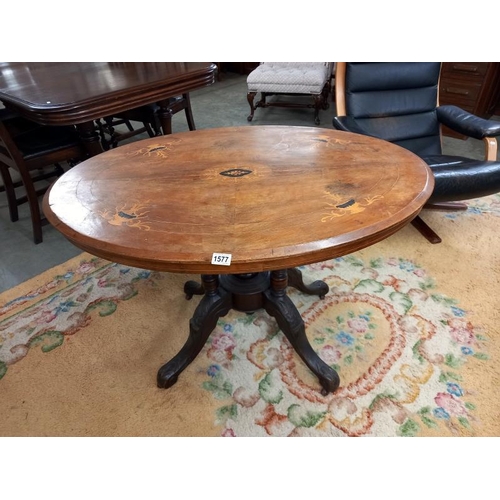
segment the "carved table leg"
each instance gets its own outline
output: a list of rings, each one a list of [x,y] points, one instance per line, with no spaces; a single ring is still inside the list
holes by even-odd
[[[322,299],[324,299],[325,295],[329,292],[329,288],[327,284],[320,280],[315,281],[307,286],[303,281],[302,272],[297,268],[291,268],[287,269],[288,279],[288,286],[293,287],[306,294],[313,295],[318,295]]]
[[[226,291],[218,286],[218,276],[214,275],[202,275],[202,285],[206,291],[195,311],[193,316],[190,321],[190,331],[188,339],[177,355],[159,369],[157,377],[157,385],[161,388],[167,388],[172,386],[177,380],[179,375],[195,358],[199,353],[205,344],[211,332],[215,329],[218,318],[226,315],[232,307],[232,294]]]
[[[291,300],[286,294],[287,280],[287,271],[285,270],[271,272],[271,289],[264,291],[264,307],[267,313],[275,318],[280,328],[290,342],[292,346],[312,372],[317,376],[322,387],[322,394],[325,395],[331,392],[335,392],[339,386],[340,382],[338,373],[320,359],[311,346],[306,336],[304,323],[299,312]]]
[[[172,112],[169,105],[169,100],[168,99],[157,102],[159,108],[157,111],[157,115],[164,135],[168,135],[172,134]]]
[[[194,295],[203,295],[205,292],[203,285],[195,281],[189,280],[191,281],[187,281],[184,285],[184,292],[187,300],[190,300],[193,296]]]
[[[81,123],[76,125],[78,133],[87,152],[90,157],[95,156],[103,152],[103,150],[96,127],[93,121]]]

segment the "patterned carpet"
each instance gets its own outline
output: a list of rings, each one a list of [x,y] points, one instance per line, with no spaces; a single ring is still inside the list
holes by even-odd
[[[186,338],[189,320],[200,297],[186,301],[182,292],[183,282],[197,277],[154,272],[121,266],[84,254],[0,295],[0,434],[6,436],[470,436],[499,436],[500,318],[497,299],[500,288],[499,224],[500,195],[470,201],[467,213],[424,212],[423,217],[443,238],[441,245],[431,245],[410,226],[382,242],[354,254],[301,268],[306,280],[325,279],[331,290],[324,300],[289,289],[289,294],[305,321],[309,340],[321,358],[339,372],[341,385],[337,393],[321,396],[319,385],[280,332],[274,320],[263,311],[248,315],[232,311],[220,320],[203,351],[168,391],[155,387],[156,370],[179,350]]]

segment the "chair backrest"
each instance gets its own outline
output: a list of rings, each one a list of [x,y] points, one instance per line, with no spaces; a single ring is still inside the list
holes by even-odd
[[[349,116],[355,119],[357,126],[366,134],[384,139],[399,145],[421,156],[441,154],[441,144],[440,129],[436,114],[441,63],[403,63],[337,63],[335,76],[337,116]]]
[[[60,126],[43,126],[20,117],[2,119],[4,114],[0,112],[0,161],[8,167],[18,170],[22,168],[29,170],[39,169],[62,161],[81,161],[87,157],[87,153],[74,127]]]
[[[32,221],[34,242],[39,244],[42,240],[42,226],[44,222],[41,216],[38,197],[47,191],[49,183],[39,186],[34,185],[40,181],[47,181],[63,174],[64,170],[59,163],[64,161],[71,162],[83,160],[87,157],[87,153],[74,127],[57,126],[53,127],[40,125],[18,116],[11,117],[7,110],[0,110],[0,175],[7,198],[11,221],[15,222],[19,217],[17,206],[28,201]],[[13,181],[9,171],[10,168],[17,170],[21,178],[21,183]],[[17,196],[15,189],[23,184],[25,195]]]

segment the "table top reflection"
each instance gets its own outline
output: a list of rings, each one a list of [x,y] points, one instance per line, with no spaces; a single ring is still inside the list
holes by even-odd
[[[0,63],[0,99],[6,107],[14,108],[28,118],[46,125],[67,125],[81,123],[148,103],[168,98],[212,84],[215,80],[216,65],[212,63],[186,62],[18,62],[14,63]]]

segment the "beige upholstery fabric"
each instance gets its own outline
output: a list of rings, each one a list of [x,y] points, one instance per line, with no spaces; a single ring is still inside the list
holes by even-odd
[[[323,62],[264,62],[249,74],[247,80],[248,92],[291,93],[321,94],[325,84],[332,73],[333,63]]]

